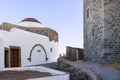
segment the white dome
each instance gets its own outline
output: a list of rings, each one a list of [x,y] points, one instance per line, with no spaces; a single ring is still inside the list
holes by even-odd
[[[27,18],[23,19],[20,23],[19,21],[18,25],[26,27],[45,27],[43,24],[36,19],[32,18]]]

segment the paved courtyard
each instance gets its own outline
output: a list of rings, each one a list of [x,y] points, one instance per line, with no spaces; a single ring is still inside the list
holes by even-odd
[[[98,75],[104,80],[120,80],[120,71],[117,70],[111,67],[107,67],[99,64],[90,62],[85,62],[81,61],[77,60],[79,61],[74,61],[77,63],[91,69],[93,71]]]

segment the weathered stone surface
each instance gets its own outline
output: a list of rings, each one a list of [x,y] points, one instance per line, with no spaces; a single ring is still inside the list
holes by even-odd
[[[93,71],[83,66],[81,66],[81,65],[74,62],[70,61],[66,58],[64,57],[60,57],[58,60],[58,66],[60,70],[70,73],[70,80],[100,80],[100,76],[99,78],[98,75],[97,75],[93,72],[91,72]]]
[[[91,61],[98,62],[111,63],[116,62],[120,62],[120,30],[120,0],[84,0],[84,50],[85,58]],[[88,10],[89,8],[89,12]],[[89,18],[88,16],[89,14]]]
[[[58,41],[58,33],[55,31],[51,29],[46,27],[45,28],[41,27],[43,28],[39,27],[40,28],[36,27],[31,28],[30,26],[30,28],[17,25],[15,25],[8,23],[4,22],[6,23],[4,23],[0,25],[0,29],[8,31],[12,28],[17,28],[31,32],[43,35],[48,37],[50,41],[55,40],[53,41]]]

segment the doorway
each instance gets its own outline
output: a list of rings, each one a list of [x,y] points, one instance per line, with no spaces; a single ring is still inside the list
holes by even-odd
[[[5,48],[4,53],[5,51],[4,60],[5,68],[9,67],[9,49],[7,48]]]
[[[20,49],[21,51],[20,47],[15,47],[11,46],[13,47],[10,46],[10,48],[5,48],[4,51],[4,64],[5,68],[12,67],[20,67],[21,65],[21,53]]]
[[[20,49],[18,48],[13,47],[15,48],[10,48],[10,67],[20,67],[21,65],[21,58]]]

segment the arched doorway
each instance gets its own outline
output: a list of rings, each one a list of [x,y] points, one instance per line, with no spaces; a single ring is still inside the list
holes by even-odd
[[[45,61],[43,60],[47,61],[48,60],[46,51],[44,47],[40,44],[37,44],[33,46],[30,52],[29,59],[28,57],[29,62],[32,62],[36,60],[37,61]]]

